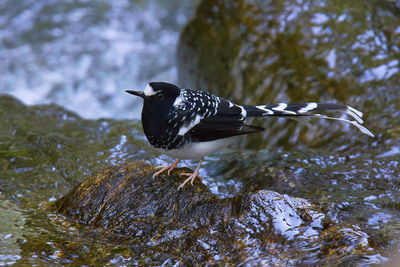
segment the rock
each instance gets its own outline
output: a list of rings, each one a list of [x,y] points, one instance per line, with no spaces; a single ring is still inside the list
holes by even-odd
[[[255,1],[249,0],[227,1],[203,0],[199,5],[195,18],[188,23],[181,36],[178,51],[178,69],[180,85],[189,88],[198,88],[212,92],[241,104],[269,104],[279,102],[339,102],[354,106],[364,112],[365,124],[372,132],[385,134],[385,139],[399,137],[398,120],[393,114],[400,110],[398,87],[400,76],[398,60],[399,43],[398,18],[399,8],[389,1],[363,1],[329,2],[313,1],[301,4],[294,0],[272,1]],[[349,132],[356,136],[357,129],[350,129],[342,123],[320,120],[312,120],[318,127],[311,129],[289,120],[270,119],[259,123],[267,127],[263,135],[254,135],[247,139],[249,145],[255,148],[264,147],[291,147],[300,141],[314,147],[330,144],[334,147],[341,146],[345,142],[350,142]],[[371,140],[357,133],[361,142],[367,143]]]
[[[308,264],[323,263],[364,257],[376,253],[368,241],[368,236],[355,226],[343,224],[335,224],[318,208],[306,200],[292,197],[267,190],[245,193],[230,199],[219,199],[209,191],[207,187],[196,179],[195,186],[187,186],[180,190],[176,189],[182,181],[179,175],[184,169],[174,170],[170,178],[165,174],[152,179],[154,168],[140,161],[124,165],[114,166],[99,174],[86,179],[54,204],[56,211],[77,222],[104,232],[126,238],[132,242],[132,249],[137,252],[131,262],[141,263],[150,262],[179,262],[186,265],[201,264],[283,264]]]

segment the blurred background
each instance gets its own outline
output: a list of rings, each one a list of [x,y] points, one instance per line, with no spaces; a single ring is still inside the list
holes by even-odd
[[[0,93],[11,94],[27,104],[55,103],[71,110],[86,118],[97,118],[101,117],[118,118],[138,117],[139,109],[132,98],[126,96],[123,90],[130,89],[142,90],[149,81],[177,82],[176,48],[180,32],[194,12],[198,0],[146,1],[138,0],[98,1],[74,0],[70,1],[34,0],[5,0],[0,2]]]
[[[71,0],[67,1],[35,0],[13,1],[5,0],[0,2],[0,93],[10,94],[27,105],[54,103],[89,119],[104,118],[140,118],[141,100],[125,94],[126,89],[142,90],[149,81],[164,81],[176,83],[184,87],[210,91],[243,104],[263,104],[279,102],[338,102],[352,105],[364,112],[370,129],[382,128],[373,122],[383,121],[392,128],[397,121],[385,115],[389,111],[398,117],[399,45],[399,1],[381,1],[367,0],[359,2],[333,1],[267,1],[261,4],[248,1],[234,1],[230,3],[194,0],[152,1],[97,1]],[[315,147],[339,140],[348,131],[355,131],[348,125],[321,120],[313,130],[296,123],[275,119],[268,121],[268,129],[264,134],[244,140],[242,146],[255,149],[264,148],[289,148],[303,144]],[[255,123],[266,125],[262,120]]]
[[[155,153],[143,136],[140,120],[141,100],[124,93],[126,89],[142,90],[149,81],[168,81],[187,88],[198,88],[212,92],[242,104],[295,103],[307,101],[341,103],[353,106],[364,113],[365,126],[376,135],[371,139],[349,124],[314,119],[311,130],[296,122],[280,119],[257,120],[252,123],[268,128],[263,133],[242,138],[235,148],[208,156],[202,168],[203,181],[218,198],[227,198],[258,190],[271,190],[310,201],[322,211],[341,232],[336,236],[346,233],[346,239],[339,245],[333,240],[327,244],[318,239],[294,242],[290,248],[285,240],[275,249],[289,252],[291,262],[308,265],[351,264],[369,265],[389,262],[400,249],[400,0],[267,0],[263,1],[243,0],[113,0],[0,0],[0,264],[39,265],[44,264],[111,265],[140,264],[143,256],[132,249],[132,244],[104,236],[52,213],[45,207],[70,190],[86,177],[100,172],[108,167],[136,160],[143,160],[153,165],[171,162],[171,158]],[[158,259],[150,252],[144,259],[160,266],[166,258],[172,265],[181,263],[180,255],[163,251]],[[270,256],[256,247],[250,249],[261,258]],[[238,256],[218,253],[214,257],[223,259]],[[187,166],[194,167],[197,162],[188,162]]]

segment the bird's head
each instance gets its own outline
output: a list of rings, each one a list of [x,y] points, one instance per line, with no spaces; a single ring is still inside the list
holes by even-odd
[[[161,109],[167,109],[171,107],[176,99],[180,93],[180,89],[175,85],[170,83],[162,82],[150,82],[143,91],[126,90],[127,93],[141,97],[144,101],[144,109],[151,111],[151,113],[157,112],[161,112]]]

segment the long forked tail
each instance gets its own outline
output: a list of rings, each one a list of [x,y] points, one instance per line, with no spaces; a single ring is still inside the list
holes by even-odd
[[[311,118],[318,118],[336,120],[343,121],[351,124],[358,128],[362,132],[372,137],[375,137],[368,129],[361,125],[364,121],[360,118],[363,116],[363,113],[350,106],[339,104],[322,103],[318,103],[310,102],[311,103],[291,104],[281,103],[269,105],[257,105],[259,106],[245,105],[243,106],[247,113],[247,117],[277,116],[282,117],[296,117],[301,116]],[[340,111],[345,113],[353,118],[355,120],[351,120],[338,117],[332,117],[325,115],[317,113],[326,111]]]

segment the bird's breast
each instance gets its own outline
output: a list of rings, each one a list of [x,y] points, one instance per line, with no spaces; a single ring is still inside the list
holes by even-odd
[[[229,146],[235,141],[236,137],[228,137],[230,138],[225,138],[212,141],[202,142],[188,142],[181,147],[177,149],[172,149],[168,150],[162,149],[158,149],[159,152],[179,159],[201,159],[208,155],[221,150]]]
[[[153,147],[168,150],[173,149],[183,145],[185,140],[184,136],[178,135],[178,129],[172,127],[165,122],[165,118],[161,116],[163,114],[153,114],[153,116],[147,116],[142,113],[142,124],[144,132],[146,137],[149,142]]]

